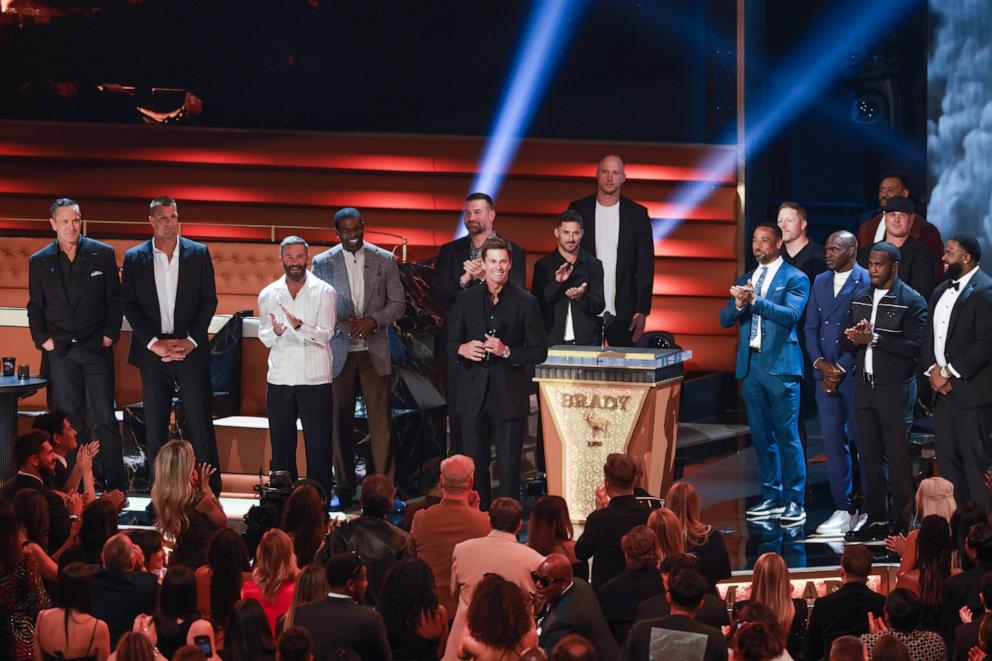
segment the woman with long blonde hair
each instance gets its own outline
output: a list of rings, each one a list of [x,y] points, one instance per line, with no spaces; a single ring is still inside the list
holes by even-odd
[[[660,508],[653,511],[648,518],[647,525],[655,534],[658,540],[659,548],[659,560],[663,560],[667,556],[685,553],[685,538],[680,519],[673,511],[667,508]]]
[[[694,554],[698,559],[697,568],[707,578],[710,592],[716,593],[716,583],[731,576],[730,557],[720,531],[701,521],[698,491],[689,483],[684,481],[677,481],[671,486],[666,495],[666,506],[678,517],[685,540],[684,552]]]
[[[327,596],[329,589],[326,578],[326,570],[321,564],[311,563],[303,568],[297,579],[292,601],[285,615],[277,619],[276,632],[277,636],[286,629],[294,625],[294,620],[297,609],[304,605],[322,600]]]
[[[778,553],[766,552],[757,559],[753,569],[750,599],[736,602],[733,609],[735,620],[740,610],[750,603],[760,603],[767,607],[774,613],[779,625],[779,631],[786,636],[784,643],[789,654],[796,659],[804,652],[808,610],[805,600],[792,598],[793,589],[790,580],[788,568],[784,560]]]
[[[252,580],[245,583],[242,588],[242,599],[255,599],[261,604],[274,635],[278,618],[288,611],[293,600],[299,571],[291,538],[282,530],[275,528],[264,533],[256,551]]]

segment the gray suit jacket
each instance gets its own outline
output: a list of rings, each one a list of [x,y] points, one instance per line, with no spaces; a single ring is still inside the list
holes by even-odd
[[[384,376],[391,374],[391,366],[388,330],[389,325],[405,312],[405,297],[398,269],[393,254],[365,241],[365,272],[364,314],[376,320],[377,330],[366,339],[370,357],[377,374]],[[344,250],[340,244],[313,258],[312,271],[317,277],[333,286],[337,293],[337,323],[335,332],[330,341],[332,356],[332,375],[336,379],[343,369],[350,346],[350,324],[347,320],[355,314],[344,258]]]

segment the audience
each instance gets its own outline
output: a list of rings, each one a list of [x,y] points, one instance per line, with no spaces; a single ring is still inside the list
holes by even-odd
[[[652,511],[647,521],[647,526],[655,533],[659,546],[659,557],[663,559],[669,555],[685,553],[685,538],[681,522],[676,514],[668,508],[660,508]]]
[[[26,489],[36,490],[43,495],[48,505],[49,523],[48,542],[45,548],[49,555],[54,556],[68,541],[70,530],[70,513],[67,509],[67,501],[81,507],[79,499],[65,499],[46,485],[54,471],[54,454],[48,433],[42,430],[32,430],[14,438],[14,462],[17,466],[17,474],[9,479],[0,486],[0,498],[12,503],[17,493]],[[71,513],[77,516],[82,512],[75,511]]]
[[[467,613],[466,626],[456,646],[458,659],[472,658],[483,661],[520,657],[524,650],[537,645],[537,636],[527,594],[517,585],[496,574],[489,574],[482,580],[474,591]],[[566,558],[563,563],[570,566]]]
[[[569,558],[573,565],[573,574],[587,581],[589,569],[588,562],[578,560],[575,554],[574,532],[567,503],[561,496],[547,495],[540,498],[533,506],[527,528],[527,544],[543,556],[559,553]]]
[[[921,524],[928,516],[938,516],[943,518],[949,525],[956,510],[953,484],[944,478],[932,477],[921,481],[916,493],[915,503],[917,521]],[[918,528],[909,532],[908,536],[900,535],[888,537],[886,541],[887,549],[899,555],[901,559],[898,575],[902,575],[916,567],[916,552],[917,548],[916,539],[920,532]]]
[[[285,505],[279,527],[291,538],[298,568],[301,569],[313,562],[317,552],[324,540],[328,519],[326,507],[326,500],[316,484],[304,483],[294,488]]]
[[[272,631],[275,635],[277,619],[288,611],[293,598],[298,570],[292,541],[286,533],[277,528],[267,531],[263,536],[256,551],[255,564],[251,579],[242,586],[241,597],[257,600],[263,608]]]
[[[953,574],[960,573],[960,570],[953,570],[951,565],[952,543],[948,521],[941,516],[933,514],[924,518],[915,538],[914,567],[899,576],[896,587],[909,588],[922,602],[921,627],[937,631],[939,625],[939,613],[943,583]]]
[[[254,599],[241,599],[234,604],[224,628],[224,646],[218,653],[222,661],[275,661],[275,645],[269,621],[259,602]]]
[[[447,641],[449,614],[443,605],[439,603],[435,589],[435,579],[429,565],[421,559],[407,559],[395,564],[385,578],[382,595],[377,609],[383,619],[394,659],[421,659],[438,658],[443,654]]]
[[[642,601],[638,604],[636,612],[636,621],[647,619],[664,617],[670,614],[670,605],[666,595],[671,578],[686,569],[696,569],[698,563],[695,556],[683,553],[669,556],[662,560],[660,568],[664,590],[661,594]],[[715,628],[726,626],[730,624],[726,602],[716,593],[708,591],[704,596],[702,604],[694,616],[697,621]]]
[[[79,659],[92,659],[96,661],[105,661],[111,652],[110,634],[107,624],[93,616],[93,585],[91,568],[79,562],[68,564],[61,572],[58,585],[59,607],[39,612],[35,628],[34,651],[35,659],[45,661]]]
[[[184,645],[176,650],[172,656],[170,661],[204,661],[208,658],[200,648],[194,645]]]
[[[593,557],[591,580],[592,587],[597,590],[611,579],[623,573],[625,563],[620,544],[621,538],[634,527],[646,523],[652,510],[639,502],[633,492],[637,471],[634,461],[626,454],[612,453],[607,458],[604,468],[604,486],[597,488],[597,509],[588,515],[583,533],[576,542],[575,553],[578,560],[586,561]]]
[[[140,548],[144,559],[144,571],[156,576],[160,584],[165,574],[165,555],[162,535],[159,531],[146,529],[131,529],[126,532],[133,542]]]
[[[185,645],[191,643],[197,635],[206,635],[213,641],[213,628],[206,620],[202,619],[196,605],[197,597],[196,582],[193,570],[183,565],[178,565],[170,568],[164,576],[159,593],[159,607],[154,619],[158,649],[166,658],[171,658],[176,650]]]
[[[66,548],[58,558],[59,566],[63,567],[73,562],[81,562],[85,564],[99,565],[103,546],[108,539],[118,533],[118,513],[113,504],[107,501],[99,500],[91,503],[83,510],[76,543]]]
[[[972,661],[979,659],[986,661],[992,656],[992,615],[986,614],[980,619],[978,645],[970,650],[968,658]]]
[[[559,641],[569,634],[581,634],[594,645],[598,657],[608,659],[616,657],[619,649],[592,589],[584,580],[573,577],[571,564],[566,557],[560,554],[551,554],[543,561],[534,574],[533,579],[536,586],[540,609],[537,615],[539,646],[550,654]]]
[[[100,448],[99,440],[79,446],[76,429],[72,425],[64,411],[56,409],[35,418],[32,428],[46,431],[49,435],[54,454],[53,472],[50,484],[53,488],[64,493],[74,493],[82,489],[86,503],[95,500],[95,483],[93,471],[93,461]],[[69,467],[69,456],[76,451],[74,466]]]
[[[419,469],[420,482],[424,492],[423,498],[412,502],[408,502],[404,514],[403,529],[409,532],[412,528],[413,519],[417,512],[427,509],[440,502],[443,498],[440,481],[442,457],[431,457],[423,462]]]
[[[602,610],[617,643],[622,645],[630,628],[636,619],[637,607],[642,601],[663,593],[665,589],[659,567],[659,551],[658,538],[649,526],[637,526],[621,539],[621,547],[624,553],[626,565],[626,572],[608,581],[597,593]],[[652,517],[656,514],[665,510],[654,510]]]
[[[737,601],[734,605],[735,618],[740,608],[752,601],[764,604],[776,614],[781,632],[786,635],[785,646],[792,658],[799,658],[805,651],[806,646],[805,642],[808,608],[805,600],[791,597],[793,589],[790,581],[788,569],[782,557],[775,552],[766,552],[756,560],[753,571],[750,600]]]
[[[922,610],[920,600],[909,589],[898,588],[891,591],[886,600],[884,615],[884,620],[868,615],[869,633],[861,635],[861,640],[875,659],[875,644],[882,638],[886,636],[894,637],[904,644],[909,653],[909,657],[915,661],[941,661],[946,658],[946,646],[940,635],[932,631],[927,631],[919,628],[919,622]]]
[[[301,606],[323,600],[326,596],[329,590],[326,579],[326,573],[324,567],[315,563],[308,565],[302,570],[297,578],[292,600],[286,613],[277,619],[275,631],[277,635],[286,629],[294,625],[295,612]]]
[[[46,551],[49,532],[48,504],[43,494],[37,490],[25,489],[17,493],[13,500],[13,504],[18,526],[18,539],[22,548],[30,554],[37,564],[43,580],[52,585],[57,584],[59,568],[58,558],[72,544],[78,533],[79,519],[74,521],[65,545],[57,551],[54,558]]]
[[[968,616],[962,618],[963,623],[955,629],[953,649],[955,661],[967,661],[970,650],[979,644],[979,627],[985,616],[980,617],[968,610]],[[986,612],[992,608],[992,571],[984,575],[981,580],[979,598],[981,605]]]
[[[874,661],[915,661],[915,658],[909,651],[906,645],[900,640],[894,636],[886,634],[880,637],[871,649],[870,657]],[[936,658],[934,657],[920,657],[923,658]]]
[[[739,611],[728,636],[728,646],[735,651],[735,658],[752,659],[766,661],[785,661],[793,659],[784,647],[782,634],[777,616],[765,605],[752,601]]]
[[[968,501],[958,505],[950,521],[954,551],[952,555],[952,567],[966,571],[974,568],[974,564],[967,556],[965,549],[965,543],[968,532],[973,525],[988,522],[988,515],[982,505]]]
[[[50,606],[49,596],[44,588],[37,561],[30,552],[22,548],[19,537],[18,526],[13,507],[8,501],[0,500],[0,604],[7,612],[6,618],[10,621],[14,639],[15,657],[18,661],[31,660],[33,652],[33,632],[35,623],[40,611]]]
[[[123,634],[113,653],[109,656],[109,661],[168,661],[157,649],[152,638],[152,631],[144,632],[128,631]]]
[[[844,635],[835,639],[830,648],[829,661],[868,661],[869,657],[864,645],[859,638],[851,635]]]
[[[234,604],[240,597],[248,561],[248,551],[243,537],[230,528],[226,527],[217,531],[210,540],[207,555],[207,563],[196,570],[198,606],[202,616],[213,624],[216,633],[220,634]]]
[[[972,569],[951,577],[944,581],[942,586],[939,630],[945,641],[950,645],[953,641],[954,630],[960,622],[959,611],[964,606],[968,606],[972,613],[980,613],[982,608],[979,598],[981,578],[992,569],[992,530],[986,522],[972,525],[967,535],[964,549],[966,557],[975,565]]]
[[[280,635],[277,641],[276,661],[313,661],[313,641],[309,632],[302,627],[290,626]]]
[[[582,636],[577,634],[570,634],[563,637],[554,647],[549,657],[550,661],[596,661],[597,657],[595,648],[592,643]]]
[[[707,579],[710,591],[715,593],[717,581],[731,577],[731,570],[729,554],[720,531],[702,522],[700,516],[700,506],[698,493],[692,485],[684,481],[678,481],[671,486],[666,496],[666,506],[678,516],[685,539],[684,552],[691,553],[697,557],[699,570]]]
[[[126,632],[130,630],[135,619],[140,614],[153,614],[156,610],[159,586],[155,576],[140,571],[144,560],[140,557],[140,550],[126,534],[118,533],[106,541],[101,555],[102,567],[93,573],[93,590],[94,598],[93,615],[106,622],[109,628],[112,648],[116,648],[117,641]]]

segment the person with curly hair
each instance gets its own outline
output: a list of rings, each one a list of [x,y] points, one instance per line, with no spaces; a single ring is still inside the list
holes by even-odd
[[[240,597],[248,561],[247,547],[242,536],[230,528],[225,527],[217,531],[211,538],[207,552],[207,563],[196,570],[197,594],[197,604],[202,616],[213,624],[216,636],[220,637],[233,605]]]
[[[665,589],[659,568],[660,556],[658,540],[653,530],[649,526],[643,525],[634,528],[621,538],[621,547],[624,553],[626,564],[626,572],[612,579],[602,586],[598,592],[598,597],[603,613],[618,644],[622,645],[636,617],[637,608],[640,602],[662,593]],[[665,510],[655,510],[653,515]]]
[[[377,608],[384,620],[394,659],[438,659],[444,652],[448,631],[448,613],[446,608],[438,602],[433,573],[426,561],[418,559],[408,559],[398,563],[387,573],[383,586],[383,593]]]
[[[517,585],[496,574],[489,574],[475,587],[467,616],[467,626],[458,644],[457,653],[459,658],[480,661],[497,661],[519,657],[523,651],[537,645],[537,635],[527,597]]]
[[[907,588],[920,599],[922,608],[921,620],[920,624],[923,628],[936,630],[939,626],[939,610],[942,598],[942,588],[944,581],[952,575],[960,573],[960,570],[953,570],[951,564],[952,544],[948,522],[941,516],[933,514],[924,518],[915,540],[914,567],[899,576],[896,588]]]
[[[298,570],[291,538],[280,529],[271,529],[264,534],[256,552],[256,558],[251,580],[243,585],[241,594],[242,598],[249,598],[257,600],[263,608],[269,621],[272,632],[275,633],[277,619],[288,611],[296,586]]]
[[[327,527],[327,512],[325,507],[326,499],[318,487],[310,483],[302,483],[294,488],[285,505],[279,528],[290,536],[296,556],[297,566],[301,569],[313,562],[317,552],[323,542]]]

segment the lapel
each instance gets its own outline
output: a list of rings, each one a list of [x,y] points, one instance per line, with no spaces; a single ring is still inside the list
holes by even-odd
[[[375,284],[380,275],[380,264],[375,253],[365,244],[365,256],[363,272],[364,286],[362,308],[367,317]]]
[[[178,263],[178,272],[176,294],[176,304],[173,313],[173,318],[176,330],[180,329],[179,315],[180,308],[180,303],[183,299],[184,283],[189,279],[188,268],[184,268],[184,263],[190,256],[190,248],[183,237],[178,237],[178,244],[179,248],[177,257]]]
[[[339,306],[343,307],[342,315],[346,318],[353,316],[354,308],[351,298],[350,284],[348,278],[347,269],[344,261],[345,257],[343,247],[339,244],[331,254],[330,260],[335,289],[338,291],[338,296]]]
[[[90,255],[89,248],[86,244],[86,238],[81,236],[77,249],[76,260],[76,272],[77,276],[86,280],[81,285],[81,289],[76,306],[80,305],[86,297],[90,276]],[[72,305],[71,300],[68,304]]]
[[[150,310],[156,325],[159,331],[161,330],[161,312],[155,279],[154,251],[153,244],[153,239],[149,239],[141,249],[142,255],[143,267],[146,271],[144,281],[146,284],[146,290],[143,295],[150,301],[154,301],[154,304],[150,306]]]
[[[950,338],[952,335],[961,310],[969,297],[971,296],[976,286],[979,282],[978,279],[982,276],[981,272],[974,274],[969,280],[968,284],[960,294],[952,309],[948,325],[947,337]],[[949,281],[945,281],[944,286],[945,291],[949,285]]]
[[[46,251],[45,258],[47,265],[45,277],[49,278],[51,282],[51,286],[48,291],[54,291],[64,307],[68,308],[71,307],[62,284],[59,269],[59,249],[57,239],[51,243]],[[77,249],[77,260],[79,256],[79,252]]]
[[[787,277],[786,272],[789,265],[784,260],[773,277],[766,290],[764,298],[770,301],[776,289],[776,285],[783,283]],[[755,286],[757,286],[757,281],[755,281]],[[757,268],[755,272],[757,273]]]
[[[867,284],[863,276],[866,274],[863,268],[855,264],[851,275],[850,275],[840,291],[835,297],[833,294],[833,283],[831,278],[824,279],[822,284],[826,289],[823,299],[826,303],[824,306],[824,317],[830,316],[836,309],[842,300],[845,300],[864,285]]]
[[[619,201],[619,211],[618,248],[618,267],[622,264],[621,260],[623,256],[621,253],[623,247],[631,243],[630,238],[627,236],[631,230],[628,213],[630,201],[622,195]]]

